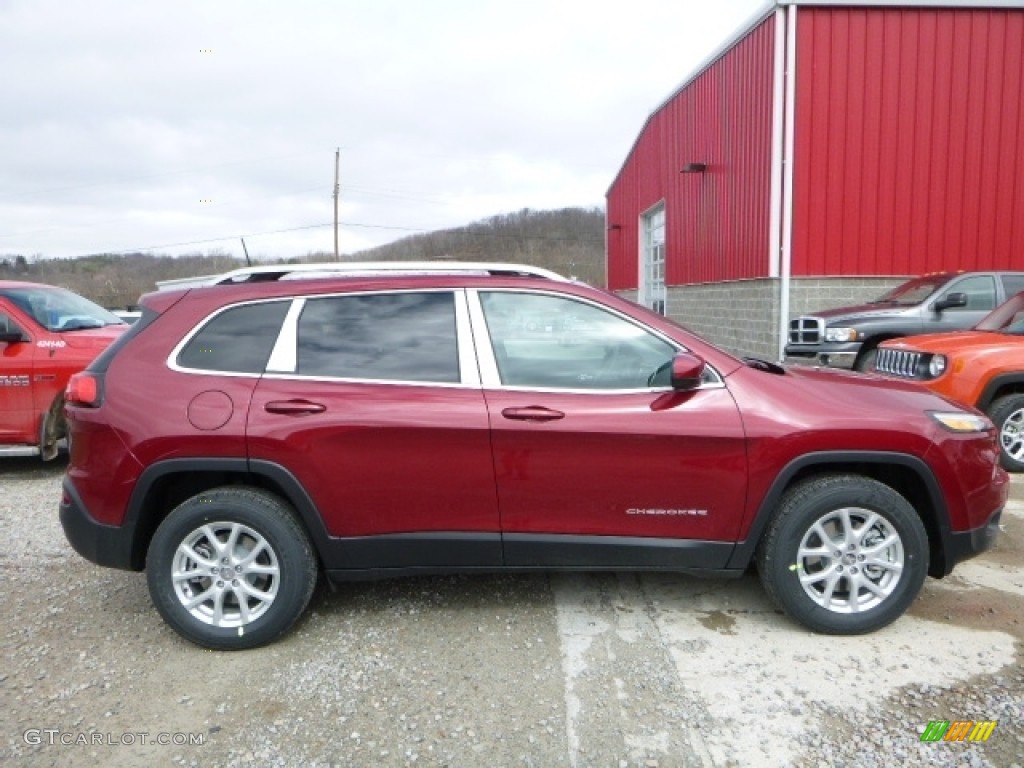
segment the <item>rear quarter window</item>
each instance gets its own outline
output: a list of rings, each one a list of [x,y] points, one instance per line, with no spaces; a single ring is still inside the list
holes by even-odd
[[[229,308],[214,316],[188,341],[179,353],[176,360],[177,365],[187,369],[233,373],[263,373],[291,301],[275,301],[250,304]]]

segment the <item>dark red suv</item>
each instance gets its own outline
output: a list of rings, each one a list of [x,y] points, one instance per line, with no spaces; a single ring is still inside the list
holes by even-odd
[[[989,420],[911,384],[734,358],[655,313],[602,291],[527,266],[431,264],[252,268],[197,287],[148,294],[140,321],[69,385],[67,398],[73,448],[59,512],[67,537],[80,554],[101,565],[147,571],[152,599],[167,622],[183,636],[207,648],[240,649],[267,643],[289,628],[306,607],[320,570],[335,581],[420,573],[510,570],[658,570],[737,577],[755,562],[769,596],[789,615],[812,630],[840,634],[870,632],[898,618],[916,596],[927,573],[942,578],[960,561],[992,546],[1008,487]]]

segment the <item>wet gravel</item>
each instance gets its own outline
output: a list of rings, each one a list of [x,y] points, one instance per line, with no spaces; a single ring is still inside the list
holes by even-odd
[[[752,575],[735,581],[705,581],[669,575],[601,574],[421,578],[318,589],[310,610],[291,633],[272,646],[238,654],[207,653],[180,639],[162,623],[150,603],[143,575],[98,568],[78,557],[65,543],[56,514],[62,466],[7,459],[0,470],[0,610],[0,762],[30,766],[329,766],[715,766],[850,766],[907,765],[1024,768],[1024,478],[1014,481],[1014,505],[997,549],[943,582],[930,581],[906,618],[876,636],[839,641],[806,634],[773,610]],[[987,743],[921,743],[918,736],[930,720],[998,720]],[[202,744],[153,744],[162,733],[175,740],[201,739]]]

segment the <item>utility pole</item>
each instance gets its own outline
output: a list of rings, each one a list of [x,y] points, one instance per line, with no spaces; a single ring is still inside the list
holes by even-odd
[[[333,196],[334,200],[334,255],[336,261],[340,261],[339,250],[339,223],[338,218],[339,196],[339,168],[340,148],[336,148],[335,161],[335,173],[334,192]]]

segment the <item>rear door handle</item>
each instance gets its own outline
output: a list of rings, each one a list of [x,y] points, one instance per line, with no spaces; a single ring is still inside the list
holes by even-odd
[[[264,406],[264,410],[270,413],[296,416],[316,414],[326,411],[326,405],[305,400],[278,400],[267,402]]]
[[[561,419],[566,415],[559,411],[540,406],[529,406],[527,407],[512,407],[503,409],[502,414],[506,419],[539,422],[551,421]]]

